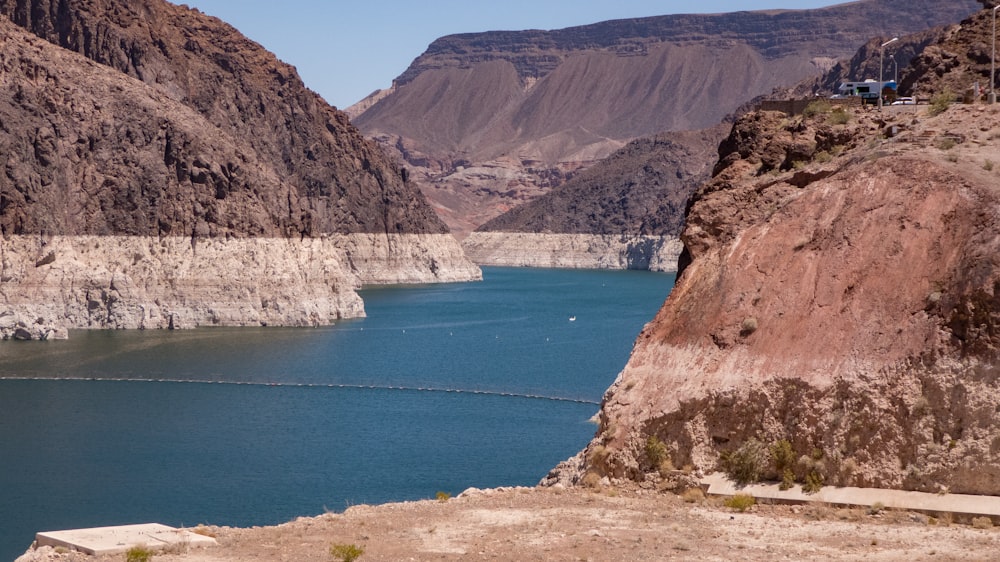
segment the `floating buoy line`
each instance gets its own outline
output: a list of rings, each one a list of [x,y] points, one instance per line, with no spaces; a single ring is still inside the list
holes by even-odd
[[[0,381],[39,381],[108,382],[147,383],[214,385],[291,388],[337,389],[418,392],[479,395],[580,404],[593,405],[600,405],[598,401],[526,393],[450,388],[397,386],[325,383],[259,382],[237,381],[216,381],[191,379],[147,378],[83,377],[42,377],[20,376],[0,376]]]

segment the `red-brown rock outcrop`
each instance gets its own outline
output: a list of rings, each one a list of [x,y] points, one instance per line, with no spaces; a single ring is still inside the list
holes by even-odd
[[[821,112],[815,116],[790,119],[782,114],[754,113],[741,119],[723,144],[715,177],[696,192],[687,215],[681,276],[663,308],[640,335],[627,366],[604,398],[599,434],[585,452],[556,472],[580,477],[586,472],[638,479],[656,471],[644,446],[651,435],[662,441],[674,465],[713,471],[723,465],[721,458],[754,441],[766,444],[789,439],[796,457],[795,476],[836,484],[1000,494],[1000,414],[995,407],[1000,391],[996,376],[1000,335],[1000,240],[1000,200],[994,161],[1000,154],[1000,113],[985,106],[956,106],[932,118],[925,107],[899,106],[884,111]]]

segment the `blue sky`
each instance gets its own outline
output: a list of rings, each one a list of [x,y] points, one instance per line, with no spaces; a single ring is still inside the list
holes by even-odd
[[[443,35],[493,30],[556,29],[614,19],[681,13],[713,13],[763,9],[807,9],[838,4],[838,0],[701,0],[697,2],[672,0],[423,0],[187,0],[186,4],[228,22],[288,63],[296,66],[306,85],[323,96],[327,102],[344,109],[377,89],[388,87],[433,40]]]

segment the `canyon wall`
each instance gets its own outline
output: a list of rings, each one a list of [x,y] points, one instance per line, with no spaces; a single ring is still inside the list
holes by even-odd
[[[677,261],[683,247],[677,237],[642,235],[555,234],[491,232],[474,232],[461,243],[468,258],[479,265],[521,267],[595,269],[620,269],[674,272],[677,268]]]
[[[388,93],[378,92],[359,105],[354,121],[368,135],[376,137],[405,162],[435,208],[460,238],[491,218],[552,189],[635,138],[671,131],[700,129],[712,126],[750,99],[821,73],[874,37],[892,37],[958,21],[980,7],[974,0],[947,2],[927,0],[863,0],[820,9],[759,11],[709,15],[687,14],[610,21],[559,30],[500,31],[447,36],[434,41],[393,84]]]
[[[695,192],[687,214],[678,282],[654,320],[644,328],[623,371],[603,399],[598,433],[585,451],[558,467],[546,481],[580,482],[589,476],[658,481],[663,466],[646,444],[659,441],[671,465],[704,472],[732,468],[734,462],[753,463],[763,478],[783,478],[768,448],[786,439],[793,457],[786,467],[797,482],[988,494],[1000,494],[1000,378],[1000,296],[999,200],[994,162],[1000,137],[1000,116],[983,104],[945,108],[891,107],[882,112],[822,107],[801,118],[759,111],[740,118],[723,144],[713,178]],[[961,28],[984,30],[985,12]]]
[[[403,170],[391,164],[376,144],[365,140],[346,118],[307,89],[290,68],[219,20],[161,1],[79,0],[55,4],[1,2],[0,35],[0,240],[3,262],[0,308],[5,337],[63,335],[66,328],[184,327],[225,324],[314,325],[364,313],[355,289],[363,284],[475,280],[482,277]]]

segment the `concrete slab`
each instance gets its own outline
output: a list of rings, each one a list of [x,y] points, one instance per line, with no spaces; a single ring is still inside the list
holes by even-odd
[[[871,506],[878,503],[887,508],[902,509],[932,514],[951,513],[963,518],[985,516],[1000,522],[1000,497],[946,493],[942,494],[884,489],[823,486],[817,493],[805,494],[799,484],[788,490],[780,490],[778,484],[757,484],[740,487],[721,473],[714,473],[702,479],[702,485],[707,487],[706,493],[710,495],[731,496],[740,493],[750,494],[758,499],[765,499],[783,503],[822,503],[845,506]]]
[[[60,531],[40,532],[36,534],[36,546],[62,547],[93,555],[113,554],[125,552],[132,547],[140,546],[153,550],[162,550],[172,546],[211,546],[217,544],[215,539],[210,537],[156,523]]]

